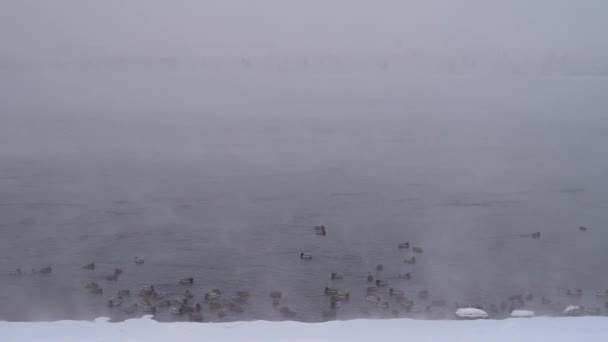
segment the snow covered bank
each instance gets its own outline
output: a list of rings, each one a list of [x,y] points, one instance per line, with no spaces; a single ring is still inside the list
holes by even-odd
[[[30,323],[0,322],[0,340],[7,341],[144,341],[148,342],[163,341],[183,342],[188,341],[375,341],[450,341],[491,341],[496,342],[511,341],[608,341],[608,318],[600,317],[568,318],[558,318],[538,317],[529,319],[488,320],[466,321],[431,321],[404,319],[335,321],[323,323],[273,322],[260,321],[254,322],[211,323],[159,323],[149,318],[134,319],[119,323],[110,323],[101,317],[94,322],[78,321],[42,322]]]

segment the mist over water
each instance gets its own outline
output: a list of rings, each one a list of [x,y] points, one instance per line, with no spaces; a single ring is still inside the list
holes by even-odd
[[[351,300],[338,310],[338,318],[388,317],[390,313],[364,302],[368,273],[413,297],[422,289],[430,290],[429,300],[415,300],[424,307],[433,299],[448,300],[445,311],[451,318],[453,301],[496,305],[511,295],[529,292],[569,304],[603,305],[592,293],[606,288],[605,225],[608,161],[603,154],[608,142],[607,83],[601,58],[607,43],[592,35],[601,24],[591,20],[577,31],[550,32],[529,23],[511,32],[547,38],[542,45],[531,41],[509,42],[509,30],[493,27],[487,34],[497,46],[487,46],[465,34],[450,40],[447,30],[423,20],[400,25],[393,10],[404,6],[388,1],[377,7],[357,5],[346,16],[317,16],[314,6],[284,7],[283,16],[266,17],[267,26],[251,26],[255,17],[242,14],[229,25],[216,18],[234,9],[209,2],[217,15],[205,14],[204,27],[185,9],[205,9],[189,2],[162,16],[165,5],[152,2],[145,17],[166,18],[173,25],[127,20],[143,17],[131,8],[122,8],[113,28],[104,27],[107,15],[93,10],[117,11],[118,1],[103,6],[65,1],[34,15],[27,2],[3,5],[40,26],[31,25],[28,32],[0,30],[0,37],[12,38],[0,57],[0,276],[0,320],[88,319],[102,315],[123,319],[122,311],[108,308],[105,301],[119,289],[135,290],[144,284],[155,284],[165,292],[182,292],[177,279],[194,276],[195,301],[214,287],[228,295],[242,289],[252,292],[244,312],[224,319],[281,319],[267,295],[277,289],[299,320],[316,321],[330,304],[322,289],[328,286],[351,292]],[[409,5],[427,17],[467,33],[470,27],[430,5]],[[74,29],[82,18],[46,27],[51,19],[65,19],[69,8],[91,20],[78,35]],[[412,251],[398,250],[397,243],[408,241],[425,249],[414,266],[402,263]],[[51,265],[53,274],[10,277],[7,271],[36,269]],[[91,296],[83,286],[94,279],[104,288],[104,296]],[[337,23],[325,35],[305,18]],[[125,271],[116,283],[102,279],[118,266]],[[580,298],[565,297],[566,288],[582,288],[586,295]],[[325,224],[328,236],[314,236],[313,226]],[[330,272],[345,272],[344,280],[330,280]],[[80,268],[93,260],[98,266],[94,272]],[[543,10],[541,5],[534,5],[521,18]],[[299,260],[300,252],[312,253],[313,261]],[[567,7],[546,19],[555,23]],[[145,258],[145,265],[132,264],[135,255]],[[26,28],[13,19],[4,27]],[[35,48],[40,35],[52,38]],[[529,237],[532,232],[543,232],[540,241]],[[340,12],[333,2],[325,13]],[[396,278],[410,271],[410,281]],[[344,41],[352,32],[361,39]],[[133,295],[123,306],[140,299]],[[248,11],[265,12],[253,5]],[[158,319],[169,319],[163,310]]]

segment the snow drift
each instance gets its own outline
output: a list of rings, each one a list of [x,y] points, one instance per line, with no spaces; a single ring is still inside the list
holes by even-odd
[[[608,341],[608,317],[558,318],[540,317],[525,319],[459,321],[434,321],[403,319],[334,321],[323,323],[273,322],[264,321],[221,323],[159,323],[147,316],[140,319],[133,319],[118,323],[111,323],[105,318],[100,318],[94,321],[68,321],[27,323],[15,322],[0,322],[0,339],[5,342],[10,341],[144,341],[148,342],[163,341],[362,341],[400,341],[404,340],[420,342],[425,341],[491,341],[495,342],[508,341],[543,341],[548,340],[552,342],[569,341]]]

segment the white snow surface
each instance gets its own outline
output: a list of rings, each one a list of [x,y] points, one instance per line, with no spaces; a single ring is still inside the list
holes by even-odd
[[[511,313],[511,317],[532,317],[535,315],[534,311],[526,310],[513,310]]]
[[[608,341],[608,317],[559,318],[539,317],[524,320],[520,319],[461,321],[438,321],[403,319],[334,321],[323,323],[277,322],[259,321],[249,322],[214,323],[158,323],[148,316],[140,319],[133,319],[117,323],[110,323],[105,317],[93,321],[23,322],[0,322],[0,340],[4,342],[57,341],[75,342],[90,341],[104,342],[109,341],[181,342],[196,341],[391,341],[445,341],[454,342],[463,341],[472,342],[535,341],[568,342],[581,340],[590,341]]]

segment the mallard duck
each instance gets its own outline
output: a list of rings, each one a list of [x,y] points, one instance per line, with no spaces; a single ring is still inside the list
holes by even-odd
[[[410,244],[409,242],[405,242],[403,243],[399,243],[398,246],[399,249],[408,249],[410,248]]]
[[[94,287],[96,288],[89,288],[88,291],[89,293],[94,294],[103,294],[103,289],[98,287]]]
[[[140,265],[144,264],[144,259],[141,258],[137,256],[134,257],[134,262],[136,265]]]
[[[192,298],[194,296],[187,288],[184,292],[184,297],[188,298]]]
[[[376,280],[376,286],[380,287],[381,286],[388,286],[389,282],[386,280]]]
[[[183,296],[178,296],[172,299],[172,301],[178,305],[184,305],[188,303],[188,298],[187,298]]]
[[[193,284],[193,280],[194,281],[192,277],[188,278],[183,278],[179,280],[179,284],[185,285],[189,285]]]
[[[420,299],[424,299],[428,298],[429,295],[429,291],[427,290],[422,290],[418,292],[418,296]]]
[[[183,315],[184,311],[183,310],[183,306],[174,306],[176,307],[171,307],[169,308],[169,312],[174,315],[180,316]]]
[[[123,273],[122,269],[118,268],[116,268],[113,273],[112,275],[109,275],[105,277],[106,280],[111,281],[116,281],[121,274]]]
[[[204,319],[204,317],[202,313],[198,312],[191,312],[193,313],[189,313],[188,317],[189,321],[194,322],[202,322]]]
[[[344,274],[340,272],[333,272],[335,273],[331,273],[331,279],[340,279],[344,277]]]
[[[312,255],[311,254],[303,253],[304,252],[300,253],[300,258],[303,259],[309,260],[312,259]]]
[[[217,288],[206,293],[204,298],[206,299],[204,300],[211,300],[216,299],[220,297],[221,293]]]
[[[248,298],[250,294],[249,291],[240,290],[242,291],[237,291],[236,294],[238,296],[241,298]]]
[[[98,283],[94,282],[89,282],[91,283],[87,283],[85,286],[86,289],[98,288],[99,287]]]
[[[113,307],[120,306],[123,302],[123,301],[122,297],[119,296],[115,297],[109,298],[107,302],[109,307]]]
[[[348,301],[350,296],[349,292],[338,292],[333,295],[332,294],[332,299],[334,299],[342,301]]]
[[[197,304],[185,305],[182,307],[185,314],[186,313],[195,312],[199,312],[201,309],[201,307],[199,303],[195,303]]]
[[[130,315],[134,314],[137,310],[138,309],[138,305],[134,303],[122,309],[125,313]]]
[[[579,232],[580,230],[582,232],[587,230],[588,229],[584,226],[580,226],[579,228]]]
[[[376,267],[376,270],[379,271],[383,271],[383,266],[382,264],[378,264]]]
[[[341,307],[342,303],[342,301],[338,300],[331,300],[330,303],[330,308],[332,309],[336,309]]]
[[[338,292],[338,290],[334,288],[325,287],[324,292],[326,295],[330,295],[337,294]]]
[[[326,231],[324,230],[319,230],[315,231],[315,234],[318,235],[322,236],[326,236]]]
[[[392,296],[403,296],[404,294],[405,293],[401,290],[398,290],[391,288],[389,290],[389,295]]]
[[[272,298],[272,305],[273,307],[277,307],[280,304],[281,300],[280,298]]]
[[[599,297],[608,297],[608,290],[605,290],[601,291],[596,291],[596,296]]]
[[[423,249],[419,247],[413,247],[412,250],[415,253],[423,253]]]
[[[146,304],[138,304],[138,308],[143,312],[145,313],[149,313],[154,314],[156,311],[156,307],[152,305]]]
[[[296,316],[296,313],[292,310],[286,306],[280,306],[278,310],[283,316],[288,318],[292,318]]]
[[[130,296],[130,290],[126,289],[128,290],[119,290],[117,291],[117,295],[122,297],[126,296]]]
[[[19,268],[17,268],[17,269],[13,271],[9,271],[8,274],[8,275],[13,276],[19,276],[23,274],[22,270]]]
[[[38,273],[43,274],[48,274],[52,273],[52,268],[50,266],[46,266],[48,267],[45,267],[39,270]]]
[[[581,296],[583,292],[582,289],[578,288],[574,289],[569,289],[566,291],[567,295],[576,296]]]
[[[404,274],[400,274],[397,276],[401,279],[404,279],[409,280],[411,276],[410,277],[410,273],[402,273]]]
[[[319,226],[315,226],[314,229],[317,231],[323,231],[325,230],[325,226],[323,225],[317,225]]]
[[[375,293],[379,290],[378,289],[377,287],[367,287],[366,291],[367,293],[368,294]]]
[[[155,293],[155,289],[154,285],[145,285],[141,287],[138,294],[142,297],[147,297],[151,296]]]
[[[374,277],[372,275],[368,275],[367,277],[367,281],[369,282],[373,282],[374,281]]]
[[[540,239],[541,235],[541,233],[539,232],[535,232],[537,233],[532,233],[531,236],[533,239]]]
[[[231,312],[239,313],[243,312],[243,310],[242,306],[236,303],[232,302],[228,304],[228,307]]]
[[[219,319],[223,319],[224,318],[226,314],[224,310],[223,309],[219,309],[217,313]]]
[[[156,306],[159,307],[167,307],[171,306],[171,301],[169,300],[163,300],[156,302]]]
[[[88,264],[83,266],[82,268],[86,270],[95,270],[96,266],[94,262],[92,262]]]
[[[279,291],[274,291],[270,293],[270,297],[272,298],[279,299],[282,297],[282,293]]]
[[[416,262],[416,258],[414,257],[408,257],[403,260],[404,263],[409,264],[415,264]]]

